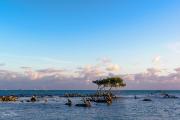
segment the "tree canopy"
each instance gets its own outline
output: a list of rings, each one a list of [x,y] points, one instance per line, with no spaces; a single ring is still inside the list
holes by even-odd
[[[109,77],[107,78],[93,81],[93,83],[97,84],[99,88],[100,87],[111,87],[109,88],[116,87],[125,87],[126,85],[123,80],[122,78],[118,77]]]

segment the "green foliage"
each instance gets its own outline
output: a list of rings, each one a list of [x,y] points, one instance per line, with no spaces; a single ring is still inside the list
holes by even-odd
[[[108,78],[97,80],[92,82],[98,85],[100,87],[111,87],[109,88],[116,87],[125,87],[126,85],[123,80],[122,78],[118,77],[108,77]]]

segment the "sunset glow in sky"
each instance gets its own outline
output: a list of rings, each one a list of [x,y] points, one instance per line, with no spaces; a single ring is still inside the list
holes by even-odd
[[[5,0],[0,2],[0,89],[94,89],[97,87],[90,82],[99,78],[116,75],[123,77],[127,85],[125,89],[180,89],[180,0],[25,0]]]

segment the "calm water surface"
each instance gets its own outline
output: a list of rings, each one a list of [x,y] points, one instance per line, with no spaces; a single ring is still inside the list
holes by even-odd
[[[176,99],[165,99],[158,95],[162,91],[113,91],[119,96],[123,97],[115,100],[114,100],[112,105],[109,105],[101,103],[92,103],[92,108],[82,108],[74,106],[70,107],[64,105],[66,98],[60,97],[65,93],[75,93],[90,94],[96,91],[24,91],[20,90],[18,91],[0,91],[0,95],[16,95],[21,96],[17,102],[13,103],[8,103],[0,102],[0,120],[58,120],[92,120],[96,119],[101,120],[180,120],[180,98]],[[44,97],[40,97],[38,102],[34,103],[26,103],[28,102],[21,103],[20,101],[24,100],[24,101],[29,99],[31,95],[35,95],[33,94],[39,95]],[[180,91],[164,91],[167,93],[178,96],[180,97]],[[81,98],[72,98],[73,104],[81,103]],[[141,101],[145,98],[151,98],[152,102]],[[134,95],[138,95],[139,99],[134,99]],[[48,103],[45,104],[43,100],[48,99]]]

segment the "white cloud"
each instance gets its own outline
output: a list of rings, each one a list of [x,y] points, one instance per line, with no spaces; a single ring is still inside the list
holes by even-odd
[[[148,68],[146,73],[149,75],[156,75],[160,74],[163,70],[163,69],[152,68]]]
[[[26,76],[33,80],[37,80],[42,79],[48,77],[52,77],[53,79],[53,77],[57,79],[59,77],[65,77],[66,75],[65,70],[57,69],[47,68],[49,69],[34,70],[28,68],[27,70],[26,68],[24,72]]]
[[[0,70],[0,89],[4,88],[17,89],[31,89],[38,88],[40,89],[45,88],[50,89],[59,88],[59,89],[67,87],[79,89],[77,88],[83,88],[88,87],[85,89],[92,88],[93,84],[88,84],[90,83],[94,80],[104,77],[115,75],[119,74],[119,65],[115,64],[114,64],[108,60],[104,60],[100,62],[102,63],[93,64],[82,66],[76,69],[72,70],[58,69],[52,68],[40,69],[36,70],[30,67],[23,66],[21,67],[22,71],[23,72],[16,72],[5,70]]]
[[[118,64],[109,64],[106,69],[107,71],[114,72],[120,72],[120,68]]]
[[[175,70],[176,71],[165,75],[161,75],[161,71],[162,72],[165,70],[163,69],[157,69],[153,68],[149,68],[145,71],[147,72],[145,72],[134,74],[130,74],[130,75],[128,74],[123,76],[124,79],[128,81],[129,80],[139,81],[140,83],[142,82],[149,83],[153,82],[154,83],[168,83],[166,84],[170,83],[175,82],[178,84],[180,83],[180,68],[176,68]]]
[[[93,84],[90,84],[92,81],[101,78],[109,76],[118,75],[122,77],[126,82],[127,84],[127,88],[133,89],[137,88],[141,89],[150,88],[154,88],[158,89],[158,87],[162,89],[168,87],[172,89],[174,84],[175,87],[180,89],[180,86],[177,85],[180,83],[180,68],[177,68],[173,70],[175,71],[165,74],[161,74],[165,71],[164,69],[156,68],[150,68],[146,69],[146,71],[134,74],[119,74],[120,68],[118,64],[113,64],[112,62],[108,63],[106,62],[103,64],[99,65],[98,63],[93,65],[93,64],[82,66],[78,68],[73,70],[57,69],[53,68],[41,69],[35,70],[30,67],[24,67],[26,66],[21,67],[23,71],[24,72],[16,72],[5,70],[0,70],[0,89],[6,88],[17,89],[30,89],[37,88],[41,89],[45,88],[50,89],[61,89],[66,88],[77,89],[84,88],[88,89],[93,88]],[[168,86],[172,84],[172,87]],[[94,84],[94,88],[96,87]]]
[[[90,79],[94,80],[94,78],[100,77],[105,75],[106,74],[106,70],[105,72],[104,69],[98,66],[94,65],[87,65],[85,66],[80,68],[79,67],[77,71],[74,72],[78,73],[79,77],[83,77],[87,80],[88,79],[89,80]]]
[[[155,64],[159,64],[161,61],[161,56],[157,56],[153,58],[152,62]]]
[[[125,80],[127,80],[130,81],[128,80],[133,81],[135,80],[135,75],[133,74],[128,74],[126,75],[122,75],[122,78]]]
[[[0,79],[9,80],[16,78],[21,76],[21,74],[16,72],[5,70],[0,70]]]

